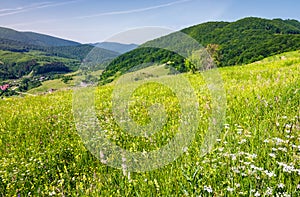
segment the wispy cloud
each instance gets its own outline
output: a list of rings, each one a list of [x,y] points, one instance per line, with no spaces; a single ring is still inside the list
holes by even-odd
[[[71,18],[60,19],[60,20],[79,19],[93,18],[94,17],[105,16],[116,15],[129,14],[141,12],[158,9],[160,8],[169,7],[178,4],[180,4],[191,1],[193,0],[179,0],[177,1],[172,2],[164,4],[163,4],[147,7],[135,9],[118,11],[114,11],[101,13],[90,15],[73,17]],[[40,23],[49,23],[59,21],[56,19],[50,19],[48,20],[43,20],[31,22],[23,23],[17,23],[9,26],[15,27],[24,26]],[[53,4],[51,6],[56,6],[68,3],[66,2],[63,3]],[[69,3],[74,2],[81,1],[79,0],[75,1],[69,1]],[[1,15],[1,9],[0,11],[0,17]],[[41,6],[45,6],[47,5],[43,5]],[[48,5],[49,8],[50,5]]]
[[[30,5],[17,7],[15,8],[8,8],[0,9],[0,16],[5,16],[12,15],[24,12],[40,9],[42,8],[53,7],[64,5],[77,2],[80,0],[71,0],[73,1],[59,2],[45,2],[35,3]]]
[[[147,7],[135,9],[129,10],[116,11],[100,13],[91,15],[81,16],[76,17],[76,19],[92,18],[95,17],[102,16],[117,15],[128,14],[142,12],[157,9],[161,8],[168,7],[172,6],[176,4],[179,4],[191,1],[193,0],[180,0],[178,1],[172,2],[164,4],[162,4],[154,6]]]

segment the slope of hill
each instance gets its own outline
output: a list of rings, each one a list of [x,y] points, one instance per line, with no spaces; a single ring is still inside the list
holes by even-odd
[[[125,44],[113,42],[102,42],[100,43],[92,44],[95,46],[112,51],[118,52],[118,53],[122,54],[130,51],[137,48],[139,46],[135,44]]]
[[[210,22],[197,25],[181,30],[182,32],[187,34],[204,46],[213,58],[217,66],[229,66],[239,64],[245,64],[257,61],[267,57],[289,51],[300,49],[300,21],[292,20],[273,19],[273,20],[251,17],[232,22]],[[177,62],[176,69],[181,72],[189,69],[184,65],[184,61],[180,60],[175,56],[170,53],[163,52],[159,49],[143,49],[139,48],[120,56],[109,65],[103,73],[103,78],[104,80],[115,75],[117,73],[124,73],[124,71],[128,70],[133,66],[137,65],[137,59],[139,64],[155,61],[161,63],[172,61]],[[159,38],[141,45],[141,47],[149,45],[154,42],[172,42],[173,33],[161,38]]]
[[[18,98],[0,99],[0,196],[7,196],[72,196],[233,196],[299,196],[299,172],[300,130],[299,103],[300,97],[299,82],[300,74],[299,70],[300,60],[299,51],[279,55],[250,65],[219,68],[227,96],[226,124],[222,126],[210,153],[202,155],[203,135],[211,131],[207,129],[212,112],[213,101],[201,74],[182,74],[189,80],[197,95],[200,118],[199,125],[192,143],[182,151],[182,147],[175,151],[181,151],[182,155],[170,164],[150,172],[128,172],[125,164],[121,162],[123,169],[116,169],[105,164],[111,160],[98,160],[101,156],[92,154],[87,149],[86,143],[80,138],[81,132],[76,130],[76,122],[73,115],[74,109],[74,95],[72,90],[55,92],[51,94]],[[97,150],[103,146],[103,136],[111,143],[129,152],[148,154],[150,149],[160,150],[173,140],[183,122],[181,118],[182,112],[178,96],[167,86],[157,83],[142,85],[135,90],[128,101],[128,112],[131,118],[140,125],[146,125],[153,120],[149,112],[152,106],[161,106],[167,117],[162,128],[149,137],[134,136],[131,132],[124,131],[115,117],[113,94],[116,87],[114,84],[91,89],[95,96],[93,102],[93,111],[97,116],[102,132],[93,132],[90,141]],[[103,158],[112,158],[116,153],[112,151]],[[152,163],[160,162],[162,157],[154,158]],[[93,126],[87,122],[83,128]]]
[[[0,27],[0,38],[5,39],[7,39],[24,43],[32,45],[45,46],[73,46],[80,45],[80,43],[50,36],[47,35],[30,32],[22,32],[16,31],[12,29]]]

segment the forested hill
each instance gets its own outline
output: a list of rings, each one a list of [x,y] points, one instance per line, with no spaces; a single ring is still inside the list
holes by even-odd
[[[203,45],[211,55],[218,66],[227,66],[239,64],[245,64],[260,60],[266,57],[289,51],[300,50],[300,22],[296,20],[290,20],[274,19],[272,20],[252,17],[248,17],[234,22],[209,22],[197,25],[181,30],[183,32],[189,35]],[[89,45],[84,45],[75,42],[36,33],[20,32],[10,29],[4,28],[0,28],[0,50],[20,53],[24,56],[28,52],[37,51],[42,52],[43,56],[51,56],[66,58],[70,58],[71,63],[74,60],[89,62],[103,63],[103,60],[114,59],[106,68],[102,74],[101,79],[105,81],[110,81],[115,77],[129,70],[136,65],[149,62],[164,63],[171,62],[173,67],[180,72],[190,71],[193,67],[186,63],[183,58],[173,52],[169,52],[166,50],[151,48],[143,48],[147,43],[138,48],[119,56],[119,53]],[[25,58],[21,58],[12,62],[7,60],[10,56],[14,57],[12,53],[7,53],[9,57],[5,56],[1,57],[0,74],[5,72],[3,79],[11,78],[8,76],[20,76],[10,72],[11,67],[22,66],[32,63],[32,60],[41,59],[32,53]],[[155,40],[168,42],[173,39],[171,34]],[[100,69],[106,66],[100,65]],[[23,73],[28,74],[30,70]],[[44,66],[42,62],[39,66]],[[85,57],[90,54],[88,59]],[[71,71],[76,67],[70,68]]]
[[[1,27],[0,28],[0,39],[5,39],[20,42],[31,45],[44,46],[75,46],[80,45],[80,43],[50,36],[47,35],[30,32],[20,32],[12,29]]]
[[[220,66],[226,66],[238,64],[244,64],[256,61],[268,56],[288,51],[296,50],[300,48],[300,22],[296,20],[289,20],[275,19],[271,20],[253,17],[249,17],[233,22],[209,22],[193,26],[182,30],[182,32],[186,33],[195,39],[201,44],[206,47],[215,44],[219,50],[218,54],[214,54],[217,62]]]
[[[246,64],[263,59],[263,58],[281,53],[300,49],[300,22],[296,20],[290,20],[274,19],[272,20],[252,17],[248,17],[234,22],[209,22],[197,25],[181,30],[196,40],[207,49],[218,67],[226,66]],[[151,46],[151,42],[165,42],[169,43],[172,39],[173,34],[172,34],[147,42],[136,49],[120,56],[111,63],[102,74],[101,79],[104,81],[110,81],[117,75],[121,74],[129,70],[136,65],[149,62],[155,62],[159,63],[174,62],[173,66],[177,71],[182,72],[189,71],[189,66],[185,65],[185,61],[177,55],[172,52],[167,52],[166,50],[150,48],[143,48],[143,46]]]

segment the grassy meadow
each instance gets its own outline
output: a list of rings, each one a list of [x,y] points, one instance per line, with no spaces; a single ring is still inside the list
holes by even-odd
[[[248,65],[220,68],[219,71],[223,79],[227,98],[226,121],[212,151],[205,155],[201,155],[201,145],[208,126],[208,118],[211,113],[211,98],[201,74],[184,74],[194,89],[199,101],[200,122],[194,141],[184,150],[184,154],[175,161],[159,169],[147,172],[129,172],[104,165],[86,149],[76,130],[72,110],[72,90],[58,91],[51,94],[35,96],[26,96],[22,98],[7,98],[0,101],[0,196],[300,196],[300,51],[295,51],[268,58]],[[155,150],[168,143],[178,128],[179,116],[179,105],[175,95],[171,91],[156,84],[145,85],[135,92],[130,110],[132,118],[141,124],[150,122],[146,108],[155,102],[164,103],[168,117],[167,123],[160,132],[156,133],[152,138],[134,137],[121,131],[112,116],[112,101],[111,96],[115,84],[97,87],[96,94],[96,107],[99,120],[107,132],[107,137],[120,146],[132,151]]]

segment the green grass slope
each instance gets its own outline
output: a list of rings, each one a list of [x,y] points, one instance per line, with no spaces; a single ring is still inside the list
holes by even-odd
[[[160,169],[149,172],[139,173],[131,173],[106,166],[96,159],[85,147],[78,135],[76,130],[72,113],[72,91],[62,91],[41,96],[27,96],[23,98],[9,98],[0,101],[0,195],[5,196],[115,196],[282,196],[300,196],[300,160],[299,156],[300,146],[300,104],[300,52],[296,51],[268,58],[248,65],[220,68],[219,71],[223,79],[227,97],[227,105],[226,122],[211,152],[205,156],[200,156],[202,139],[207,130],[207,119],[211,112],[211,98],[201,74],[184,74],[194,88],[198,99],[201,119],[195,139],[182,156],[170,164]],[[119,145],[131,151],[157,149],[169,141],[179,124],[178,113],[178,101],[172,92],[157,84],[151,84],[140,87],[135,92],[132,98],[130,111],[135,120],[142,123],[149,120],[145,108],[155,101],[163,103],[169,118],[163,130],[156,133],[150,139],[141,137],[135,137],[121,130],[113,119],[111,95],[115,85],[111,85],[101,86],[95,90],[97,114],[100,122],[105,129],[107,138]]]

